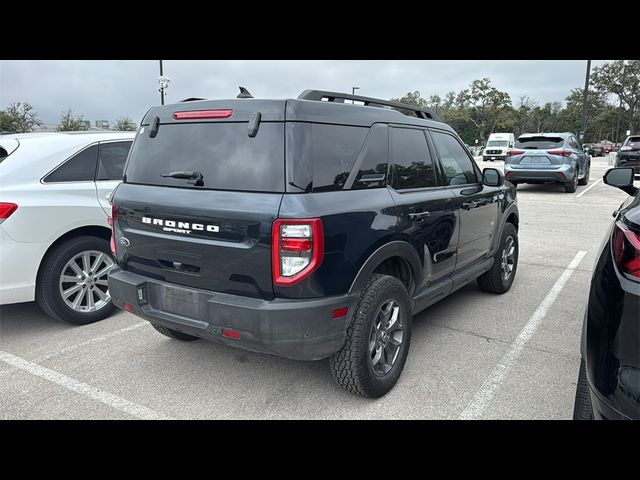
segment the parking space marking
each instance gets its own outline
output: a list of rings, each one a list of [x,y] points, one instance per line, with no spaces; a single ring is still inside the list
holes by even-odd
[[[30,374],[41,378],[104,404],[122,412],[144,420],[165,420],[172,419],[163,414],[87,384],[65,375],[19,357],[4,351],[0,351],[0,361],[17,369],[23,370]]]
[[[495,395],[505,378],[520,356],[524,348],[534,334],[547,313],[553,305],[566,284],[587,253],[586,251],[579,251],[560,276],[556,282],[530,318],[527,323],[480,388],[465,409],[460,415],[460,419],[470,420],[479,418]]]
[[[592,188],[599,182],[602,180],[600,179],[599,179],[595,181],[589,186],[577,195],[577,198],[579,198],[586,193]]]
[[[60,356],[86,346],[101,342],[107,339],[139,328],[149,324],[147,321],[143,321],[118,330],[107,333],[77,344],[65,348],[57,352],[47,355],[39,357],[32,362],[39,363],[54,357]]]

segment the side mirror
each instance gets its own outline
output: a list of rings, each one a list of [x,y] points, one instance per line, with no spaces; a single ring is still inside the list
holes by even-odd
[[[634,169],[629,167],[619,167],[617,168],[613,168],[607,171],[603,177],[603,182],[608,185],[619,188],[629,194],[634,195],[637,193],[638,189],[633,186],[634,178]]]
[[[494,168],[485,168],[483,171],[483,184],[487,186],[496,187],[504,185],[504,177],[503,173],[499,170]]]

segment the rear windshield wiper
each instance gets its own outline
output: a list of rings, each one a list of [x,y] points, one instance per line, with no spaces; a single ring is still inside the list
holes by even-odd
[[[166,174],[162,174],[162,177],[168,178],[184,179],[188,180],[193,179],[197,180],[193,184],[196,186],[204,186],[203,177],[203,173],[196,171],[176,171],[178,172],[173,172]]]

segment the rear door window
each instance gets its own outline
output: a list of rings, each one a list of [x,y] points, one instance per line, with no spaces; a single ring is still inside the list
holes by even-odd
[[[559,148],[563,147],[564,143],[564,139],[560,137],[533,136],[535,137],[521,137],[516,140],[515,147],[523,149],[534,149],[545,150]]]
[[[89,181],[94,181],[95,177],[98,154],[98,145],[92,145],[73,156],[57,168],[42,180],[46,183],[70,182]]]
[[[248,137],[248,122],[209,122],[199,123],[160,124],[155,138],[148,137],[149,126],[142,128],[133,145],[126,172],[126,182],[131,183],[177,187],[266,192],[282,192],[284,188],[284,126],[282,122],[261,122],[256,137]],[[163,176],[174,172],[198,172],[202,174],[203,186],[196,187],[193,180],[168,177]]]
[[[124,167],[131,145],[132,141],[124,141],[122,142],[115,142],[101,143],[99,148],[98,171],[98,175],[97,180],[122,180]]]
[[[392,178],[392,185],[396,190],[432,187],[437,185],[434,166],[429,151],[424,131],[419,129],[399,128],[393,128],[389,131],[391,135],[391,160],[393,171]]]

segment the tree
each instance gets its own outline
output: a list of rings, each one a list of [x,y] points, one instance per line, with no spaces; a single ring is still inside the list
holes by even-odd
[[[628,129],[633,132],[633,126],[636,112],[640,104],[640,60],[630,60],[625,68],[623,60],[618,60],[595,68],[591,76],[594,87],[599,93],[610,94],[617,96],[620,101],[626,106],[627,110]]]
[[[41,124],[35,111],[33,111],[33,107],[28,103],[17,102],[9,105],[5,111],[0,111],[0,131],[5,131],[13,133],[25,133],[33,131],[34,127]]]
[[[60,116],[60,122],[57,128],[57,131],[83,131],[88,129],[85,123],[84,123],[82,115],[75,115],[70,107],[69,109],[63,111]]]
[[[392,98],[391,101],[413,105],[422,108],[427,108],[428,103],[426,99],[422,98],[419,91],[415,91],[413,92],[409,92],[402,97],[398,98]],[[406,115],[415,116],[413,112],[403,109],[397,109]]]
[[[137,125],[126,115],[118,119],[117,119],[113,127],[113,130],[120,131],[134,131],[137,129]]]
[[[511,105],[511,100],[508,93],[500,91],[491,85],[491,81],[488,77],[478,80],[474,80],[470,85],[470,89],[462,90],[455,98],[455,104],[460,108],[464,106],[468,107],[468,118],[477,127],[479,136],[483,144],[487,137],[487,133],[493,131],[499,119],[499,116],[507,111]]]

